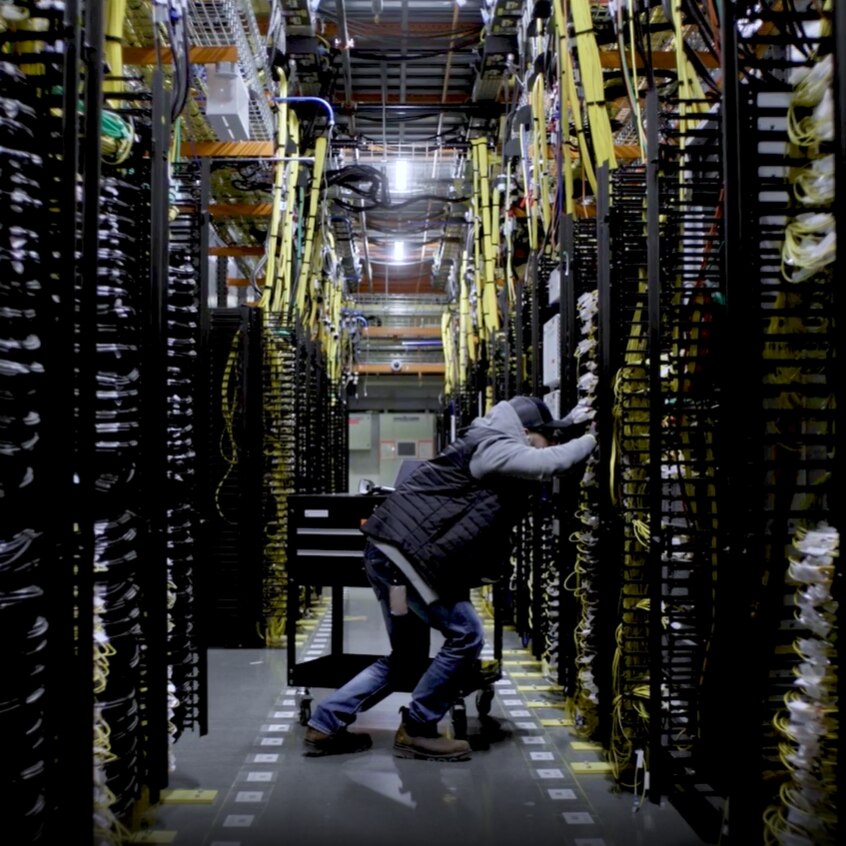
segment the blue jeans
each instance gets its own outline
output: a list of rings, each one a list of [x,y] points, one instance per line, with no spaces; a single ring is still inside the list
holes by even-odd
[[[344,729],[354,721],[358,713],[370,709],[392,693],[412,689],[408,718],[432,728],[441,720],[460,695],[467,692],[464,687],[484,646],[484,634],[481,621],[469,600],[438,600],[426,606],[412,586],[407,586],[409,613],[398,617],[390,613],[389,592],[390,586],[403,581],[394,565],[378,550],[369,543],[365,550],[364,564],[366,573],[380,603],[391,646],[391,654],[378,660],[317,704],[308,723],[312,727],[329,735]],[[429,663],[429,637],[431,628],[439,631],[446,639],[436,655]]]

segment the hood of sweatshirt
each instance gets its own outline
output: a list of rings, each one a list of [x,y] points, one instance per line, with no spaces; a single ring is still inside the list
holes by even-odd
[[[475,418],[471,424],[471,428],[481,428],[486,429],[520,439],[528,443],[522,423],[516,411],[508,401],[500,401],[486,415]]]

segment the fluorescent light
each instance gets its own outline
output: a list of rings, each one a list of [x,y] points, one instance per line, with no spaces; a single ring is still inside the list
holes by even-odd
[[[408,190],[409,164],[407,160],[397,160],[395,167],[395,190],[399,193],[403,193]]]
[[[393,256],[394,260],[402,261],[405,258],[404,241],[400,240],[394,241],[394,252]]]

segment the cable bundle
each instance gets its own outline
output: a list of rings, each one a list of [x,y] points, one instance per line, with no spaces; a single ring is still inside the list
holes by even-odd
[[[135,511],[142,473],[141,419],[143,370],[142,280],[145,266],[140,259],[140,242],[134,237],[146,206],[143,185],[130,171],[104,176],[100,184],[100,213],[97,237],[97,267],[94,340],[77,332],[75,341],[82,370],[94,370],[94,461],[91,470],[96,499],[93,504],[95,616],[94,623],[95,705],[95,826],[101,839],[116,843],[126,832],[121,822],[137,799],[142,769],[140,710],[146,681],[144,615],[140,573],[142,561],[141,531]]]
[[[540,574],[544,601],[542,606],[541,635],[542,641],[541,648],[542,670],[545,676],[556,677],[559,664],[559,638],[560,604],[558,563],[559,559],[558,538],[554,531],[554,522],[549,502],[543,501],[541,505],[543,509],[539,526],[541,546]]]
[[[93,655],[95,707],[94,736],[94,818],[98,836],[106,842],[115,842],[127,833],[120,821],[128,812],[136,796],[141,773],[139,691],[144,686],[142,594],[136,580],[139,561],[140,535],[137,515],[130,511],[125,511],[110,519],[97,520],[94,525],[94,632]]]
[[[133,217],[141,203],[138,187],[109,176],[102,181],[97,279],[96,396],[95,412],[96,488],[103,493],[117,491],[132,483],[140,456],[140,417],[139,370],[141,337],[138,305],[137,266],[134,259],[135,239],[133,235],[136,223]]]
[[[294,398],[296,387],[294,378],[295,340],[294,333],[266,308],[263,312],[264,323],[263,364],[264,441],[265,478],[267,487],[265,496],[264,539],[263,612],[265,622],[264,640],[269,647],[283,645],[287,616],[287,577],[288,495],[295,492],[294,480],[296,419],[294,412]]]
[[[0,698],[0,728],[6,741],[6,748],[0,762],[0,776],[5,787],[2,808],[11,809],[22,828],[15,828],[28,843],[38,841],[43,824],[42,812],[45,806],[46,784],[44,776],[45,756],[48,752],[44,728],[45,658],[48,628],[44,603],[44,590],[34,582],[39,570],[40,535],[26,529],[12,535],[3,534],[0,544],[0,636],[6,646],[4,653],[4,671],[6,678]]]
[[[168,575],[168,732],[175,741],[185,729],[195,725],[198,719],[198,647],[195,625],[195,559],[197,507],[199,495],[197,488],[197,397],[200,318],[200,227],[198,170],[194,164],[173,164],[172,184],[181,213],[171,219],[169,226],[169,263],[165,302],[164,338],[166,349],[166,547]]]
[[[598,632],[596,628],[598,603],[598,591],[594,580],[598,573],[599,491],[597,476],[599,457],[595,450],[587,459],[579,490],[579,504],[576,517],[580,525],[570,536],[570,541],[575,545],[576,553],[573,571],[565,583],[573,592],[580,605],[579,619],[574,631],[576,671],[576,683],[570,706],[577,729],[586,736],[592,736],[598,725],[599,688],[596,680],[594,665],[597,654]],[[578,405],[584,407],[587,413],[595,413],[597,378],[597,323],[598,291],[592,290],[582,294],[577,301],[580,335],[576,350],[578,382]]]
[[[0,781],[4,786],[0,809],[7,826],[21,842],[37,842],[41,836],[48,792],[45,770],[49,734],[44,722],[48,621],[44,587],[49,580],[42,561],[44,510],[38,500],[43,493],[45,471],[41,440],[42,426],[41,410],[49,404],[41,338],[46,330],[51,306],[44,286],[43,187],[46,181],[41,157],[33,152],[38,128],[33,90],[21,69],[0,60],[0,203],[4,209],[0,219],[0,515],[0,640],[3,644],[4,677],[0,697],[0,732],[5,740],[0,762]]]
[[[839,726],[837,696],[837,605],[831,594],[835,571],[835,560],[839,553],[839,532],[822,522],[813,529],[798,528],[792,545],[798,554],[790,558],[787,579],[795,585],[795,618],[805,634],[796,638],[793,645],[801,661],[794,670],[794,689],[785,696],[785,711],[776,716],[773,723],[785,740],[780,746],[780,757],[789,776],[779,791],[780,804],[768,807],[765,817],[766,843],[787,846],[832,846],[837,840],[837,741]]]
[[[820,273],[835,262],[836,254],[836,240],[835,217],[829,213],[804,213],[798,215],[787,224],[782,251],[782,274],[790,281],[795,283],[805,281]]]
[[[823,208],[796,215],[787,223],[782,248],[781,272],[786,280],[796,283],[806,281],[821,273],[833,264],[836,258],[836,231],[834,215],[823,210],[834,201],[834,169],[833,156],[821,154],[820,144],[834,139],[833,70],[833,56],[829,54],[794,74],[794,85],[787,115],[787,131],[791,143],[808,152],[811,162],[796,175],[794,193],[804,205],[816,205]]]
[[[649,589],[647,563],[650,525],[649,473],[650,451],[649,433],[651,409],[647,343],[648,334],[646,230],[643,212],[646,189],[645,174],[641,168],[619,169],[614,175],[614,268],[615,301],[619,309],[619,321],[627,335],[623,352],[623,362],[614,376],[613,430],[609,460],[610,498],[619,510],[623,561],[618,611],[619,621],[615,634],[616,646],[612,662],[612,717],[609,753],[615,779],[628,787],[636,787],[636,750],[646,748],[650,672],[653,667],[649,650]],[[634,772],[634,781],[623,777]]]
[[[30,151],[36,129],[36,112],[28,102],[30,96],[24,75],[15,65],[0,62],[0,200],[5,210],[0,221],[0,362],[0,496],[4,510],[17,507],[26,512],[27,493],[31,491],[40,436],[39,394],[43,391],[44,369],[39,317],[47,303],[40,279],[43,275],[42,258],[39,248],[39,218],[43,213],[42,185],[43,174],[42,159]]]
[[[794,87],[788,112],[788,135],[792,143],[799,147],[810,147],[814,152],[818,151],[820,143],[834,140],[833,57],[830,53],[807,68],[795,73],[793,79]]]

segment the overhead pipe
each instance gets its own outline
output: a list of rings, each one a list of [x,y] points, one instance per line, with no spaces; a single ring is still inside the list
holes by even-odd
[[[291,96],[289,97],[275,97],[271,98],[273,102],[291,103],[292,104],[309,102],[317,104],[321,106],[327,111],[329,118],[329,131],[335,126],[335,114],[333,108],[329,102],[322,98],[314,96]]]

